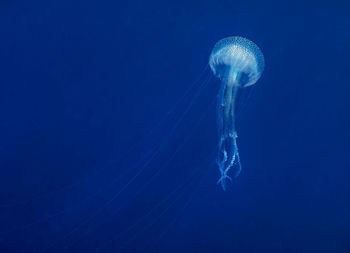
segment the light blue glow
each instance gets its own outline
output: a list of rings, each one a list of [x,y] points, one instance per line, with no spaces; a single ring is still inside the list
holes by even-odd
[[[215,76],[221,80],[221,85],[218,96],[217,109],[218,133],[219,142],[218,143],[218,156],[217,161],[221,176],[218,181],[224,190],[226,190],[226,179],[232,180],[228,173],[232,169],[234,169],[234,177],[238,176],[241,170],[241,165],[237,143],[237,133],[235,127],[235,122],[236,108],[235,104],[240,90],[256,83],[262,74],[264,67],[264,58],[260,49],[253,42],[241,37],[228,37],[217,42],[213,49],[209,60],[209,64]]]

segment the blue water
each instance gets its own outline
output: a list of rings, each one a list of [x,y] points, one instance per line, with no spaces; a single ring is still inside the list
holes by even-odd
[[[194,1],[25,1],[8,0],[0,2],[0,172],[0,253],[57,252],[270,252],[350,252],[350,90],[349,63],[350,27],[349,4],[344,1],[230,1],[226,0]],[[208,59],[215,42],[227,36],[243,36],[258,44],[265,56],[265,71],[243,104],[236,122],[242,167],[241,175],[228,184],[225,193],[216,183],[220,175],[216,164],[217,130],[215,119],[216,96],[220,85],[208,68]]]

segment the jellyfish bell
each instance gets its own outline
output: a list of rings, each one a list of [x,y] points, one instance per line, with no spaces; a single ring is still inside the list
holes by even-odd
[[[226,80],[227,83],[235,86],[244,87],[250,86],[256,83],[260,77],[264,67],[264,57],[259,47],[251,41],[242,37],[229,37],[223,39],[216,43],[211,53],[209,63],[211,69],[216,77],[223,81]]]
[[[264,66],[264,58],[262,53],[258,46],[250,40],[240,37],[229,37],[223,39],[216,43],[211,53],[209,60],[209,64],[213,74],[221,80],[221,85],[218,96],[217,111],[218,133],[219,138],[217,162],[221,176],[218,181],[224,190],[226,189],[226,183],[227,179],[232,180],[229,171],[235,170],[234,177],[237,177],[241,171],[241,166],[237,143],[237,133],[235,125],[237,109],[237,105],[239,89],[251,86],[257,82],[263,72]]]

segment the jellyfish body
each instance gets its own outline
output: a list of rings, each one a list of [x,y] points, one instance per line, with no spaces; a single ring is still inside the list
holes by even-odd
[[[228,37],[217,42],[213,49],[209,60],[209,64],[215,76],[221,80],[221,86],[219,91],[217,105],[218,143],[218,153],[217,162],[221,175],[218,181],[224,190],[226,190],[226,180],[232,180],[227,172],[234,169],[234,178],[240,174],[241,166],[237,143],[237,134],[235,126],[236,110],[236,103],[240,90],[255,84],[260,77],[264,68],[264,58],[260,49],[253,42],[241,37]]]

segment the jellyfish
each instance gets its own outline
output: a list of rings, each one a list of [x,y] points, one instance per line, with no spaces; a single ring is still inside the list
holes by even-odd
[[[235,124],[237,111],[237,100],[242,90],[255,84],[262,74],[264,67],[264,58],[262,53],[258,46],[251,41],[241,37],[229,37],[221,40],[216,43],[210,55],[209,64],[214,76],[220,79],[221,83],[217,99],[218,148],[217,163],[220,173],[220,177],[217,183],[221,185],[223,190],[226,191],[226,180],[232,180],[229,171],[234,171],[233,176],[236,177],[241,173],[241,163],[237,143],[237,133]]]

